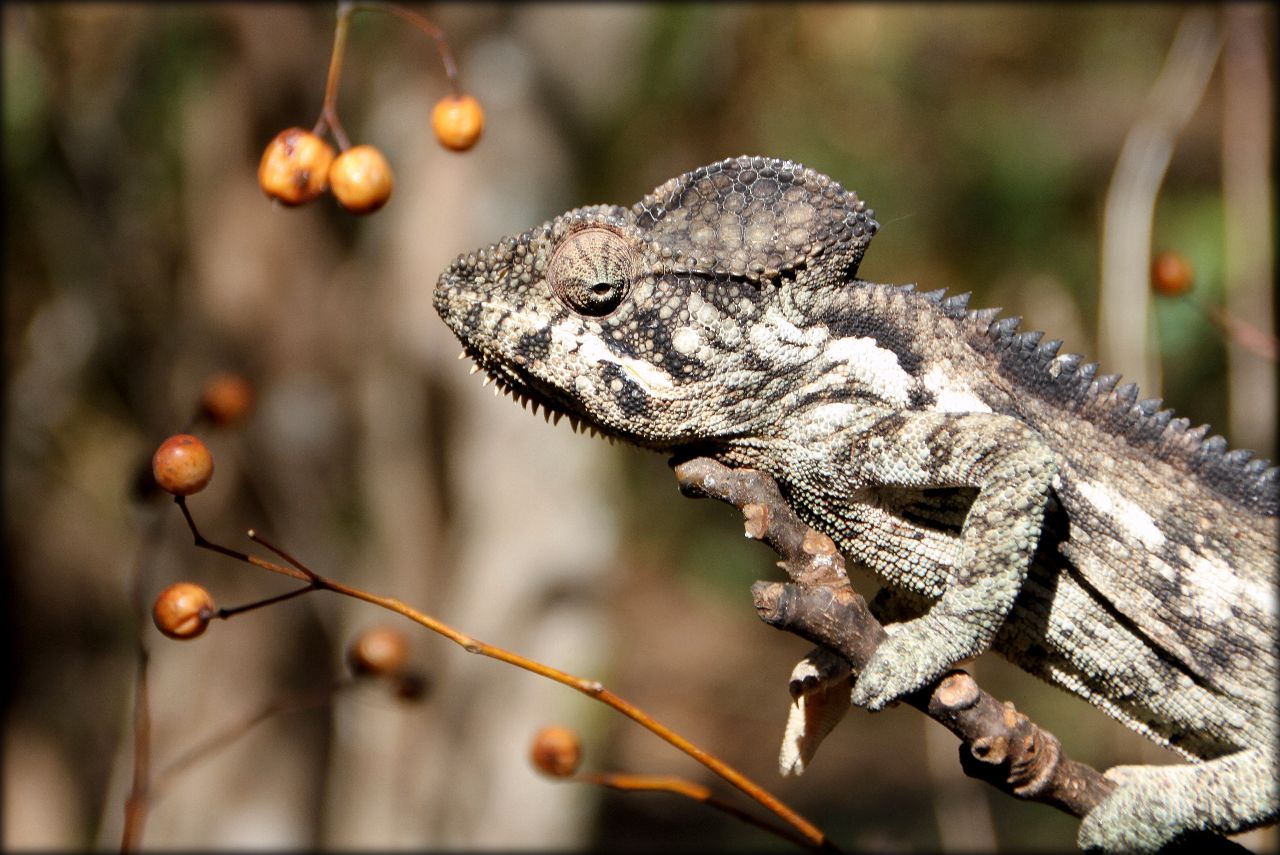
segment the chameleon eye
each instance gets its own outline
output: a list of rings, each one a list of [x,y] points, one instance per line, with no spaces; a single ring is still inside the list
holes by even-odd
[[[615,311],[629,292],[637,268],[635,252],[624,238],[611,230],[600,227],[591,227],[575,232],[564,239],[554,252],[548,267],[547,280],[557,297],[578,313],[599,317]]]

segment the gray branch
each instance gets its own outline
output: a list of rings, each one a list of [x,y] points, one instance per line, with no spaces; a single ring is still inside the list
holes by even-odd
[[[752,588],[757,611],[764,622],[823,646],[845,658],[858,673],[888,634],[847,580],[845,560],[830,538],[805,525],[787,504],[772,477],[752,469],[731,469],[705,457],[676,464],[675,472],[682,494],[692,498],[713,498],[737,507],[743,514],[746,534],[767,544],[781,557],[780,565],[792,583],[758,582]],[[1017,798],[1041,802],[1081,818],[1115,790],[1117,785],[1093,767],[1066,757],[1057,739],[1012,706],[985,692],[967,672],[954,669],[931,685],[903,698],[903,702],[929,715],[961,739],[960,762],[965,773]],[[1205,834],[1179,843],[1221,851],[1246,852],[1240,845],[1216,835]]]

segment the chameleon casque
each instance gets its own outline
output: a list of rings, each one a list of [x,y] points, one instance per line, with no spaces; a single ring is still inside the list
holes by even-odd
[[[434,305],[474,361],[513,396],[639,446],[763,470],[773,476],[798,514],[886,583],[877,607],[906,614],[853,685],[852,703],[874,710],[938,677],[958,662],[993,648],[1027,671],[1073,693],[1192,762],[1111,770],[1121,786],[1083,820],[1078,843],[1086,847],[1154,849],[1196,828],[1231,833],[1275,822],[1280,809],[1277,779],[1277,516],[1280,470],[1148,400],[1036,332],[1017,333],[1018,319],[967,308],[967,298],[860,280],[856,269],[878,226],[872,209],[836,181],[792,161],[744,156],[705,166],[663,184],[632,207],[586,206],[457,259],[439,278]]]

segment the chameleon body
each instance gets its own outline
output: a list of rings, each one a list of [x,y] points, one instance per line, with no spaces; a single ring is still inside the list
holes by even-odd
[[[852,703],[875,710],[934,679],[960,661],[993,648],[1024,669],[1081,697],[1192,762],[1165,767],[1121,767],[1109,773],[1123,784],[1081,823],[1081,846],[1154,849],[1195,828],[1233,833],[1276,821],[1277,651],[1276,547],[1280,470],[1175,416],[1037,333],[1021,333],[995,310],[970,310],[961,296],[859,280],[856,269],[879,224],[862,200],[833,180],[791,161],[743,156],[711,164],[667,182],[633,206],[583,207],[458,259],[441,275],[434,298],[437,310],[478,365],[515,397],[639,446],[764,470],[775,478],[798,513],[886,583],[876,607],[900,620],[852,687]]]

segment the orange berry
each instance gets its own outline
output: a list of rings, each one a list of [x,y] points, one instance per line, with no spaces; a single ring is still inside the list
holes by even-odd
[[[203,414],[213,423],[221,425],[231,425],[241,420],[248,412],[253,401],[254,391],[249,381],[241,375],[230,372],[223,372],[214,375],[207,380],[202,391],[200,406]]]
[[[169,437],[159,446],[153,456],[152,467],[154,478],[161,488],[172,494],[182,496],[190,495],[200,491],[208,484],[213,474],[214,465],[212,456],[206,445],[198,438],[189,434],[178,434]]]
[[[205,588],[190,582],[180,582],[169,586],[160,593],[153,606],[153,619],[156,626],[167,637],[179,640],[189,640],[202,635],[215,612],[215,606],[212,596]]]
[[[358,675],[380,675],[396,673],[402,669],[407,659],[409,650],[406,637],[399,631],[382,627],[365,630],[352,642],[348,649],[348,662],[353,671]]]
[[[1194,274],[1189,262],[1181,255],[1169,250],[1158,255],[1153,261],[1151,271],[1151,282],[1153,290],[1164,296],[1180,296],[1190,291],[1194,283]]]
[[[546,774],[557,777],[567,777],[573,775],[581,761],[581,745],[576,733],[570,729],[562,726],[553,725],[542,728],[535,736],[531,751],[531,760],[536,767]]]
[[[472,147],[480,137],[484,127],[484,113],[478,101],[470,95],[460,97],[449,95],[439,100],[433,108],[432,117],[433,130],[439,142],[447,148],[457,151],[464,151]]]
[[[313,201],[326,191],[330,167],[335,155],[333,147],[320,137],[301,128],[293,127],[280,132],[267,146],[261,159],[258,172],[259,185],[267,196],[288,206],[297,206]]]
[[[369,145],[358,145],[340,154],[330,167],[329,180],[332,191],[341,205],[352,213],[361,214],[371,213],[382,207],[390,198],[394,182],[392,171],[386,159],[378,149]]]

